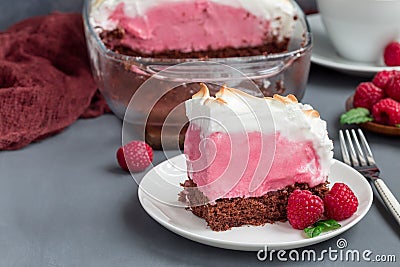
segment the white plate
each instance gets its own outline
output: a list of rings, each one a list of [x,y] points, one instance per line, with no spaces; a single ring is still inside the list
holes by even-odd
[[[222,248],[249,251],[258,251],[266,246],[270,249],[289,249],[307,246],[327,240],[340,234],[352,227],[364,217],[370,208],[373,199],[371,187],[365,178],[352,168],[336,160],[333,165],[329,179],[332,185],[336,182],[344,182],[349,185],[356,195],[359,201],[358,211],[350,218],[340,222],[342,227],[336,230],[322,234],[314,238],[306,238],[301,230],[294,230],[288,222],[283,223],[267,224],[263,226],[245,226],[222,232],[214,232],[207,226],[205,221],[184,208],[175,206],[178,202],[178,193],[182,190],[178,184],[187,179],[185,157],[181,155],[163,162],[155,167],[145,175],[140,183],[138,194],[141,205],[150,216],[166,228],[184,237],[203,244]]]
[[[312,62],[317,64],[337,70],[348,74],[366,77],[372,77],[376,73],[383,70],[391,69],[395,69],[400,70],[400,67],[389,67],[382,64],[376,63],[377,64],[371,63],[355,62],[344,58],[337,54],[332,44],[327,35],[320,16],[319,14],[315,14],[309,15],[307,17],[313,36],[313,47],[311,59]]]

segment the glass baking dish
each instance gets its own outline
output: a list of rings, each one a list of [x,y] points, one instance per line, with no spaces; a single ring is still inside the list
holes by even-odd
[[[144,139],[155,149],[175,148],[176,136],[165,137],[162,143],[161,138],[161,131],[165,133],[178,131],[179,137],[179,143],[182,147],[185,131],[186,116],[181,104],[199,90],[198,82],[206,82],[213,92],[217,91],[219,85],[226,84],[231,87],[241,89],[259,97],[266,96],[271,96],[276,93],[283,95],[294,94],[300,101],[304,95],[308,78],[312,45],[312,38],[309,27],[304,14],[297,4],[293,2],[297,11],[297,17],[293,33],[289,41],[288,52],[244,57],[189,59],[174,59],[143,57],[135,57],[116,53],[106,47],[100,38],[98,29],[91,22],[91,14],[98,5],[95,0],[85,0],[83,13],[85,32],[93,75],[98,87],[104,96],[109,106],[116,116],[123,119],[129,104],[130,116],[129,123],[132,124],[132,129],[143,130]],[[228,68],[208,68],[209,65],[201,66],[200,62],[214,62],[233,69],[242,74],[240,78],[224,73]],[[242,82],[249,79],[257,86],[258,90],[251,90]],[[139,87],[141,97],[139,101],[131,101],[133,96],[138,93]],[[153,88],[143,86],[151,77]],[[164,89],[174,84],[174,88]],[[156,99],[156,103],[148,103]]]

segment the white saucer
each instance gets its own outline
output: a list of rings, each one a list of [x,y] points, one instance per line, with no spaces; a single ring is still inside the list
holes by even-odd
[[[400,67],[388,67],[378,63],[371,63],[355,62],[344,58],[337,54],[332,44],[327,35],[320,16],[319,14],[315,14],[309,15],[307,17],[313,36],[313,47],[311,59],[312,62],[317,64],[337,70],[348,74],[353,75],[365,77],[371,77],[378,72],[383,70],[394,69],[400,70]]]
[[[183,189],[178,185],[186,179],[186,164],[184,155],[180,155],[158,165],[146,174],[140,183],[138,195],[141,204],[147,213],[156,221],[171,231],[191,240],[208,245],[228,249],[251,251],[258,251],[267,245],[268,249],[289,249],[307,246],[321,242],[336,236],[351,228],[365,216],[371,205],[373,197],[371,187],[365,178],[352,168],[338,161],[334,162],[329,179],[332,185],[336,182],[346,182],[355,193],[359,201],[358,211],[350,218],[339,223],[343,226],[336,230],[322,234],[314,238],[305,238],[303,231],[293,229],[288,222],[282,223],[269,224],[262,226],[245,226],[222,232],[213,232],[206,224],[204,220],[194,215],[183,207],[177,207],[178,193]]]

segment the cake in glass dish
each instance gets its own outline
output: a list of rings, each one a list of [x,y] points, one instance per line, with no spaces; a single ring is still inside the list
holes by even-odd
[[[296,10],[293,4],[287,0],[264,0],[260,1],[250,0],[193,0],[189,1],[165,0],[137,0],[135,1],[106,1],[93,15],[93,19],[102,30],[100,34],[103,41],[108,48],[119,53],[133,56],[165,58],[199,58],[212,57],[217,58],[226,57],[249,56],[286,51],[297,17]]]
[[[222,87],[215,97],[210,96],[207,86],[201,84],[201,90],[185,103],[187,115],[190,123],[185,140],[184,150],[187,160],[188,179],[181,185],[185,188],[180,195],[180,200],[187,202],[190,210],[196,215],[205,219],[211,230],[220,231],[244,225],[259,225],[287,220],[286,208],[289,195],[296,189],[309,190],[314,194],[323,198],[328,191],[328,177],[333,158],[333,145],[327,134],[326,122],[321,119],[318,112],[310,106],[299,103],[293,95],[257,98],[236,89]]]
[[[118,117],[123,118],[132,97],[150,78],[159,80],[159,84],[149,90],[146,99],[158,97],[162,88],[169,88],[171,83],[177,80],[182,81],[162,95],[154,105],[148,117],[144,121],[146,106],[136,105],[130,109],[138,115],[130,121],[135,129],[144,127],[146,141],[154,148],[160,148],[165,145],[161,140],[161,132],[163,128],[170,132],[177,128],[181,128],[187,122],[183,109],[176,117],[176,124],[166,124],[165,119],[177,106],[190,98],[197,89],[198,81],[206,82],[212,94],[217,92],[219,86],[225,83],[232,87],[244,90],[241,79],[218,79],[227,75],[212,75],[197,68],[176,70],[177,75],[162,71],[182,63],[203,62],[217,62],[233,68],[243,73],[243,79],[251,79],[257,86],[259,90],[253,94],[260,97],[271,96],[276,93],[284,95],[293,94],[299,99],[303,97],[309,71],[312,41],[310,31],[303,12],[293,0],[152,0],[85,0],[84,16],[86,35],[94,77],[109,106]],[[179,137],[182,148],[186,129],[184,126]],[[172,136],[163,139],[175,140],[176,136]]]

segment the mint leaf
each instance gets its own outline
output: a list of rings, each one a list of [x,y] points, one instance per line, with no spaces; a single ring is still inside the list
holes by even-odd
[[[322,226],[324,228],[324,232],[336,229],[341,227],[341,225],[336,221],[332,219],[328,220],[323,220],[319,221],[314,224],[316,226]]]
[[[354,108],[341,115],[340,119],[340,123],[343,124],[358,124],[368,122],[373,120],[368,109],[364,108]]]
[[[323,232],[325,232],[337,229],[341,227],[341,225],[336,221],[332,219],[328,220],[322,220],[317,222],[311,226],[304,229],[306,236],[310,238],[315,237],[319,235]]]
[[[400,128],[400,124],[397,124],[394,126]]]
[[[310,238],[315,237],[321,234],[323,230],[323,226],[317,226],[315,227],[308,227],[304,229],[304,231],[306,234],[306,236]]]

